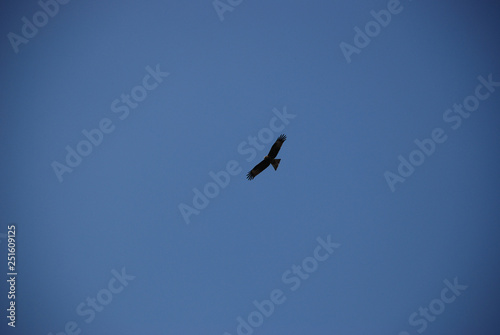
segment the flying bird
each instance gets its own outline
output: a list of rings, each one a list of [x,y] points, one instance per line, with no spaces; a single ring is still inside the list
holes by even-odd
[[[286,135],[281,134],[273,145],[269,152],[267,156],[249,172],[247,174],[247,180],[251,180],[260,173],[264,170],[271,164],[276,171],[281,159],[275,159],[282,145],[286,139]]]

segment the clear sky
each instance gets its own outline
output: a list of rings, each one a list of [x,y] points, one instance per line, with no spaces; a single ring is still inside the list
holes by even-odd
[[[0,151],[4,159],[1,168],[0,278],[0,334],[131,334],[287,334],[392,335],[437,334],[497,334],[500,292],[499,197],[500,90],[499,9],[493,1],[368,0],[352,1],[197,1],[32,1],[2,1],[0,57]],[[282,133],[288,136],[277,157],[282,160],[276,172],[270,167],[250,182],[245,177]],[[8,299],[7,231],[10,224],[16,225],[16,299]],[[15,329],[9,326],[6,308],[15,300]]]

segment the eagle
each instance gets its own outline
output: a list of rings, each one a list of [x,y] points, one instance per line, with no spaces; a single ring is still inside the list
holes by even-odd
[[[286,135],[281,134],[271,148],[267,156],[258,164],[250,171],[247,174],[247,180],[251,180],[260,173],[264,170],[271,164],[276,171],[281,159],[275,159],[282,145],[286,139]]]

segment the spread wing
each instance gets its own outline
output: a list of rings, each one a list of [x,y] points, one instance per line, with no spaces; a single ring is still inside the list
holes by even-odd
[[[277,155],[282,145],[286,139],[286,135],[283,134],[282,133],[273,145],[268,155],[271,158],[275,158]]]
[[[270,160],[266,159],[265,159],[262,161],[254,167],[251,171],[247,173],[247,179],[250,180],[251,180],[260,173],[267,168],[270,164]]]

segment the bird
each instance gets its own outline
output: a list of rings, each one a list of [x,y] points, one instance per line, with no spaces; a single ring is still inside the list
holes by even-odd
[[[258,164],[250,171],[247,174],[247,180],[251,180],[260,173],[264,170],[271,164],[276,171],[278,167],[281,159],[275,159],[282,145],[286,139],[286,135],[281,134],[271,148],[267,156]]]

